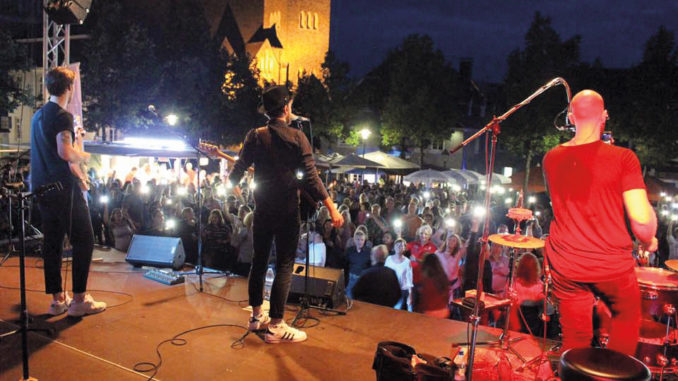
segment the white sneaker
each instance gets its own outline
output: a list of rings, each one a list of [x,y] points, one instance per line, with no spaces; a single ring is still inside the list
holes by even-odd
[[[267,328],[269,324],[271,319],[266,311],[261,311],[256,317],[251,315],[249,321],[249,331],[255,331],[262,330]]]
[[[289,326],[283,321],[276,325],[269,324],[267,331],[265,335],[265,342],[275,344],[283,342],[288,342],[292,343],[305,341],[307,337],[306,333],[304,332]]]
[[[53,299],[47,313],[54,316],[60,315],[64,313],[68,310],[72,300],[66,291],[65,294],[65,301],[54,301]]]
[[[95,314],[101,312],[105,310],[107,306],[105,302],[98,302],[94,300],[90,294],[86,294],[84,298],[83,302],[77,302],[74,300],[72,301],[68,310],[68,315],[74,317],[79,317],[85,315]]]

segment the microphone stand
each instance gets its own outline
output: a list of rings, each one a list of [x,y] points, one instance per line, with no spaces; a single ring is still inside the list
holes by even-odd
[[[311,224],[315,224],[315,218],[312,218],[311,213],[307,213],[304,217],[306,221],[307,231],[307,240],[305,249],[306,253],[304,275],[304,293],[302,297],[300,297],[300,308],[291,324],[293,326],[299,326],[296,322],[309,317],[309,309],[313,308],[321,311],[330,312],[340,315],[346,315],[346,311],[342,311],[321,306],[315,306],[310,304],[310,300],[308,292],[309,271],[310,263],[310,249],[312,234]],[[311,121],[308,119],[312,155],[314,150],[313,143],[313,133]],[[295,121],[297,128],[301,129],[301,119]]]
[[[29,319],[27,308],[26,295],[25,272],[25,258],[26,254],[25,243],[25,200],[42,195],[54,189],[62,190],[63,186],[60,182],[44,185],[34,192],[22,192],[18,191],[17,194],[8,196],[11,198],[15,198],[19,201],[21,227],[19,231],[20,235],[19,239],[20,247],[19,265],[20,271],[20,298],[21,302],[20,323],[20,328],[16,330],[0,335],[0,339],[19,333],[21,334],[22,350],[22,367],[23,375],[21,381],[37,381],[37,379],[29,376],[29,363],[28,342],[27,331],[41,331],[51,335],[51,330],[47,329],[36,329],[28,327]]]
[[[500,124],[516,111],[529,103],[535,98],[551,87],[560,84],[566,88],[568,105],[571,98],[570,88],[566,81],[561,77],[557,77],[547,83],[521,102],[515,105],[499,117],[495,117],[486,125],[480,130],[450,151],[450,155],[464,147],[484,134],[491,135],[491,153],[489,166],[486,176],[486,186],[484,206],[486,212],[478,266],[479,266],[476,287],[476,292],[473,312],[469,318],[469,321],[472,325],[471,346],[469,352],[466,377],[470,381],[472,380],[472,375],[475,352],[477,341],[478,326],[480,318],[480,306],[483,290],[482,282],[483,280],[484,264],[487,253],[490,219],[491,190],[492,178],[495,162],[496,152],[497,136],[501,133]]]

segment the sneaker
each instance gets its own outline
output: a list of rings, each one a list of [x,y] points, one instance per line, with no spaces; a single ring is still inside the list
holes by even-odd
[[[90,294],[86,294],[84,298],[83,302],[77,302],[74,300],[72,301],[68,310],[68,315],[74,317],[79,317],[85,315],[95,314],[101,312],[105,310],[107,305],[103,302],[98,302],[93,299]]]
[[[65,293],[65,301],[58,301],[52,300],[49,308],[47,313],[54,316],[60,315],[64,313],[68,310],[72,300],[68,294],[69,293]]]
[[[292,343],[305,341],[307,337],[306,333],[304,332],[289,326],[283,321],[276,325],[269,325],[267,331],[265,335],[265,341],[268,343],[275,344],[283,342],[288,342]]]
[[[267,312],[263,311],[256,316],[250,316],[249,323],[249,331],[255,331],[262,330],[267,328],[271,320]]]

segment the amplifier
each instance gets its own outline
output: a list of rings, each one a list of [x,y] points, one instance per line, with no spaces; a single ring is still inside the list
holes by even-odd
[[[337,308],[345,302],[345,290],[344,273],[343,269],[309,266],[308,290],[309,304],[316,306],[331,308]],[[287,302],[293,304],[299,304],[301,296],[304,296],[305,270],[305,264],[295,264],[293,269],[290,290]]]
[[[126,258],[127,262],[136,266],[170,267],[176,270],[180,269],[183,265],[185,260],[185,254],[181,239],[176,237],[147,236],[143,235],[134,235],[130,244]]]

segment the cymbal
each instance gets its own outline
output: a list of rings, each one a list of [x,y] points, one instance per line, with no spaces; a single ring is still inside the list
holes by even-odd
[[[678,271],[678,259],[670,259],[672,260],[667,260],[666,259],[665,264],[670,270],[677,271]]]
[[[501,245],[509,247],[530,249],[543,248],[545,245],[545,241],[531,236],[527,236],[511,234],[493,234],[488,237],[491,242]]]

